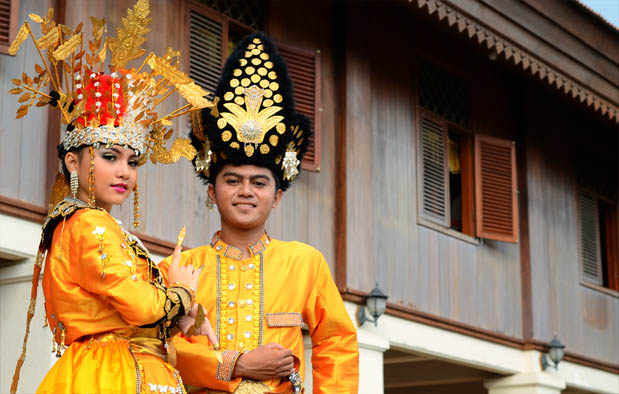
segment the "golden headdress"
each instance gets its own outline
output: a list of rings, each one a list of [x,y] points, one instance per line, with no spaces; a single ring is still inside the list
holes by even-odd
[[[300,171],[300,162],[307,149],[312,131],[309,119],[294,111],[294,105],[292,84],[284,61],[269,38],[263,33],[259,32],[246,37],[240,41],[226,63],[215,94],[215,105],[211,108],[191,112],[192,131],[190,135],[193,146],[199,151],[193,162],[198,175],[208,183],[214,183],[216,175],[224,164],[251,164],[268,168],[272,170],[282,190],[286,190]]]
[[[88,42],[88,54],[84,47],[83,22],[73,29],[53,21],[53,9],[44,17],[30,13],[29,18],[40,25],[42,37],[36,39],[28,22],[24,22],[9,50],[9,54],[15,54],[26,39],[31,37],[41,58],[41,64],[34,64],[35,73],[32,77],[24,72],[21,78],[12,80],[15,87],[9,92],[20,96],[18,100],[22,104],[17,111],[17,119],[25,116],[33,104],[40,107],[49,104],[60,109],[62,123],[67,125],[62,147],[67,150],[85,145],[98,147],[99,144],[129,146],[142,155],[141,164],[150,154],[151,162],[172,163],[182,156],[191,161],[196,153],[187,139],[177,139],[169,151],[164,145],[172,133],[164,127],[171,125],[171,119],[194,110],[213,106],[204,96],[208,94],[179,69],[179,53],[169,48],[161,58],[152,53],[147,55],[139,68],[126,68],[128,62],[142,57],[147,52],[140,46],[145,42],[151,20],[148,0],[139,0],[123,19],[116,36],[103,39],[103,33],[107,30],[105,19],[91,18],[93,40]],[[176,91],[185,98],[188,104],[164,116],[159,115],[154,108]],[[102,73],[108,52],[111,56],[109,74]],[[42,91],[51,83],[52,90],[49,95]],[[149,73],[142,69],[147,65],[150,69]]]

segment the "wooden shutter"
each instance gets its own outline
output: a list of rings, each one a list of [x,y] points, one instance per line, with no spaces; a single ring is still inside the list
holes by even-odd
[[[582,279],[595,284],[602,285],[602,272],[601,261],[600,238],[600,230],[598,202],[596,195],[581,188],[578,193],[578,211],[580,222],[580,247]]]
[[[188,26],[189,34],[189,75],[196,83],[214,95],[217,86],[223,65],[223,50],[226,44],[226,22],[224,18],[210,11],[205,7],[191,3],[189,10]]]
[[[518,221],[515,146],[512,141],[489,137],[476,135],[474,158],[475,163],[476,219],[476,233],[477,237],[508,242],[518,242]]]
[[[421,201],[421,216],[436,223],[449,227],[450,219],[449,178],[447,160],[447,147],[448,127],[447,122],[423,110],[420,110],[419,147],[419,166],[421,175],[419,179],[419,197]]]
[[[8,54],[8,49],[11,45],[11,41],[15,38],[17,27],[17,22],[19,6],[18,0],[0,0],[0,53]]]
[[[306,116],[310,119],[314,132],[313,136],[309,142],[309,148],[302,161],[302,169],[310,171],[320,171],[320,166],[321,134],[319,113],[320,103],[320,58],[319,51],[313,51],[292,46],[281,42],[277,42],[279,52],[286,62],[294,90],[295,107],[296,111]]]

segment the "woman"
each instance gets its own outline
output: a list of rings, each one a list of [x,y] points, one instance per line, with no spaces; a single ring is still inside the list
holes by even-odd
[[[18,361],[11,391],[16,391],[20,367],[24,362],[29,325],[33,315],[39,274],[45,254],[43,285],[47,318],[53,336],[53,347],[59,358],[37,390],[42,393],[183,393],[184,387],[174,365],[175,351],[165,343],[180,327],[186,335],[205,334],[216,344],[210,324],[194,301],[200,269],[178,266],[184,229],[179,237],[166,284],[142,243],[110,215],[111,208],[124,202],[133,190],[137,209],[137,166],[145,162],[149,153],[153,162],[172,163],[182,156],[192,159],[196,151],[187,150],[189,140],[177,140],[170,152],[163,145],[172,133],[162,128],[185,109],[192,110],[207,107],[210,103],[200,97],[207,95],[172,63],[178,55],[170,50],[161,58],[150,53],[139,69],[126,69],[126,63],[144,53],[139,46],[150,22],[148,0],[139,0],[128,16],[130,31],[119,27],[117,39],[101,40],[106,22],[92,17],[94,41],[87,43],[92,55],[84,56],[81,27],[61,30],[51,19],[51,12],[44,18],[31,14],[31,19],[39,21],[45,39],[33,40],[40,52],[48,50],[48,58],[66,64],[47,62],[41,53],[42,64],[35,67],[39,75],[13,80],[17,87],[10,93],[37,95],[43,105],[48,103],[61,111],[63,122],[69,126],[58,150],[63,170],[54,187],[52,199],[61,200],[51,210],[44,225],[33,277],[33,288],[22,355]],[[154,108],[170,95],[172,86],[191,102],[179,110],[160,118]],[[10,49],[15,53],[25,38],[22,30],[32,31],[25,23]],[[35,100],[18,100],[27,103],[18,110],[18,118],[24,116]],[[111,53],[110,75],[101,71],[107,53]],[[53,91],[48,95],[40,91],[51,81]],[[70,177],[70,195],[62,190]],[[140,72],[147,63],[152,72]],[[64,72],[66,92],[59,75]]]

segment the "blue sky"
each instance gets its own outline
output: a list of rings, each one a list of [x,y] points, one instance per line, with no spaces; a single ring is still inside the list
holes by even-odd
[[[619,27],[619,0],[580,0],[580,2],[585,4],[592,9],[597,12],[616,27]]]

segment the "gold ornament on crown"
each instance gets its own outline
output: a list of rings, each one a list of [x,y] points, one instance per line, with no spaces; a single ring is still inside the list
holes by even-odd
[[[62,123],[73,126],[68,128],[63,142],[65,149],[88,145],[120,145],[133,148],[142,155],[140,163],[144,163],[150,155],[152,163],[172,163],[183,157],[192,160],[196,152],[187,139],[176,139],[170,149],[165,146],[173,133],[164,127],[172,125],[172,119],[198,109],[212,107],[213,103],[204,98],[208,93],[196,84],[179,69],[179,53],[169,48],[162,57],[149,53],[138,68],[128,68],[128,63],[145,55],[146,50],[141,47],[146,40],[145,36],[150,30],[150,8],[148,0],[139,0],[122,20],[121,26],[116,29],[116,36],[104,38],[103,33],[107,32],[105,19],[91,17],[93,39],[88,41],[85,49],[83,22],[73,29],[53,20],[53,8],[44,16],[33,14],[28,15],[32,22],[39,24],[42,36],[36,39],[28,21],[25,21],[8,51],[14,56],[27,38],[31,37],[42,63],[34,65],[34,74],[23,73],[20,79],[13,79],[14,88],[10,90],[11,94],[20,95],[18,101],[23,104],[17,109],[16,118],[23,118],[33,105],[40,107],[50,103],[60,110]],[[186,100],[187,104],[163,116],[157,113],[156,107],[175,92],[179,94]],[[103,74],[104,64],[109,56],[110,74]],[[143,70],[147,64],[151,70]]]

